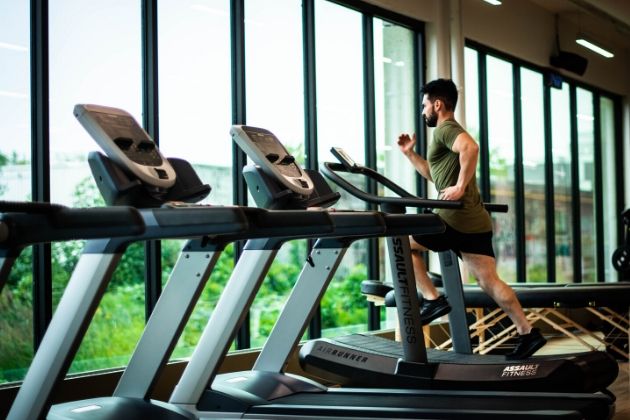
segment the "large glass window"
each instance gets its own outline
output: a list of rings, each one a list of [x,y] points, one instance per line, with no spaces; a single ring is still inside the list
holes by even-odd
[[[211,193],[203,202],[224,205],[232,204],[232,143],[229,133],[232,117],[231,101],[230,4],[229,0],[210,0],[201,2],[189,0],[159,0],[158,5],[158,73],[159,112],[159,136],[160,148],[165,155],[184,159],[190,162],[202,181],[212,186]],[[229,245],[222,254],[192,313],[173,354],[173,358],[181,358],[190,356],[231,273],[234,255],[233,245]],[[162,281],[166,282],[185,242],[174,240],[162,240],[161,244],[162,258]]]
[[[580,204],[581,247],[582,261],[582,282],[597,282],[597,264],[596,245],[597,237],[596,230],[595,197],[595,180],[594,151],[594,130],[593,93],[584,89],[577,88],[576,92],[577,110],[578,152],[578,160]]]
[[[497,258],[497,269],[500,276],[506,282],[516,282],[516,214],[514,190],[515,183],[514,172],[514,129],[512,64],[508,62],[492,56],[487,56],[486,62],[487,66],[488,141],[490,170],[490,202],[508,204],[510,211],[506,214],[493,215],[494,225],[494,248]]]
[[[400,151],[397,144],[398,136],[402,133],[412,134],[415,130],[415,121],[420,110],[415,107],[416,82],[414,76],[414,31],[390,22],[375,18],[373,22],[374,46],[374,81],[375,98],[377,170],[413,194],[416,190],[416,174],[414,168]],[[385,241],[382,237],[379,241],[379,278],[391,283],[391,274]],[[396,311],[381,311],[388,321],[395,322],[396,316],[389,316],[389,312],[393,315]],[[385,190],[377,193],[391,196],[391,191]]]
[[[526,282],[547,282],[547,264],[545,184],[545,144],[543,94],[543,74],[522,67],[520,73],[521,85],[522,141],[524,192],[525,246],[526,260]]]
[[[302,15],[301,0],[281,0],[273,3],[275,7],[271,8],[266,3],[254,0],[246,0],[245,5],[245,40],[247,108],[247,124],[265,128],[273,132],[301,165],[305,165],[304,134],[304,94],[302,46]],[[276,257],[250,310],[251,347],[260,347],[268,336],[303,266],[306,256],[306,241],[290,241],[284,245]],[[250,204],[255,205],[252,198]]]
[[[52,3],[49,11],[50,47],[50,111],[51,197],[53,202],[77,206],[93,206],[102,203],[90,173],[86,158],[88,152],[99,148],[73,116],[73,105],[80,103],[92,103],[125,109],[141,122],[141,66],[140,1],[114,0],[103,3],[86,2],[79,0],[60,0]],[[69,371],[73,372],[125,365],[144,326],[144,253],[142,244],[135,244],[130,247],[118,268],[72,365]],[[81,242],[56,244],[53,248],[53,297],[56,304],[64,289],[80,252]]]
[[[417,114],[422,111],[415,108],[414,101],[416,90],[414,75],[414,53],[413,48],[414,32],[398,25],[379,19],[374,19],[374,63],[375,85],[377,170],[403,187],[410,192],[415,192],[415,171],[398,148],[397,143],[398,136],[402,133],[414,133]]]
[[[31,200],[31,177],[30,88],[30,67],[29,2],[0,2],[0,75],[0,200]],[[0,342],[0,383],[22,380],[33,356],[32,295],[32,282],[31,247],[24,250],[16,262],[4,287],[0,292],[0,330],[3,338]]]
[[[212,191],[206,201],[216,204],[232,204],[232,143],[229,133],[232,118],[231,97],[231,77],[229,0],[207,0],[202,2],[190,0],[159,0],[158,5],[158,54],[159,124],[160,148],[165,155],[185,159],[192,164],[202,180],[212,186]]]
[[[604,248],[604,281],[608,282],[617,280],[617,273],[612,266],[611,261],[612,255],[618,246],[618,240],[617,236],[619,215],[617,213],[617,206],[616,187],[619,181],[619,175],[615,168],[616,156],[615,149],[615,136],[614,103],[610,98],[605,97],[601,97],[600,102],[600,117],[602,185],[604,232],[603,242]]]
[[[603,237],[598,237],[597,223],[609,219],[616,220],[615,156],[617,148],[615,141],[613,100],[604,96],[596,104],[592,90],[572,86],[572,82],[567,81],[559,88],[545,88],[542,73],[487,53],[482,55],[483,66],[477,67],[480,50],[470,46],[465,49],[466,80],[467,92],[465,96],[469,131],[474,134],[485,123],[479,120],[482,110],[487,114],[487,136],[488,150],[480,153],[489,160],[489,174],[477,174],[490,177],[491,201],[508,203],[511,207],[509,215],[495,215],[495,251],[498,255],[498,272],[507,281],[516,281],[516,256],[515,239],[521,236],[525,238],[525,282],[598,282],[598,248],[603,245],[604,255],[611,254],[616,240],[616,234],[610,223],[604,223]],[[520,90],[520,130],[522,162],[515,162],[515,146],[514,85],[513,76],[515,68],[519,70]],[[515,167],[522,164],[523,209],[516,209],[514,195],[517,190]],[[597,178],[595,159],[595,129],[601,134],[601,179]],[[549,252],[555,257],[555,278],[547,279]],[[487,87],[486,92],[479,92],[484,102],[469,93],[479,90],[479,80],[482,76]],[[547,149],[545,128],[547,121],[551,129],[551,154],[546,156]],[[550,89],[550,114],[544,114],[544,90]],[[573,261],[576,241],[580,244],[581,262]],[[554,235],[555,250],[547,250],[547,243],[549,235]],[[553,211],[553,232],[546,223],[549,211]],[[523,217],[524,231],[517,234],[517,219]],[[574,270],[578,262],[581,268],[581,278],[576,280]],[[579,214],[579,232],[574,230],[575,214]],[[550,163],[553,168],[551,179],[547,179],[546,169]],[[611,267],[604,263],[606,277],[612,276]],[[547,190],[553,190],[553,197],[547,202]],[[575,103],[571,102],[571,89],[575,89]],[[487,109],[479,110],[479,102],[487,104]],[[553,188],[547,188],[546,182],[553,182]],[[603,203],[595,203],[600,195],[603,199]],[[575,115],[571,115],[571,106],[575,106]],[[478,69],[485,69],[484,74],[478,74]],[[600,207],[604,214],[596,214]],[[597,114],[593,106],[599,106]],[[596,114],[601,116],[596,122]]]
[[[551,89],[551,112],[554,200],[555,239],[556,283],[569,283],[574,282],[574,277],[572,261],[573,257],[573,237],[572,188],[571,167],[572,163],[571,150],[571,123],[569,86],[565,83],[561,89]]]
[[[323,0],[318,0],[315,6],[317,101],[318,158],[320,162],[335,160],[329,151],[332,146],[343,146],[357,162],[363,163],[365,154],[364,125],[364,111],[362,37],[362,17],[359,13]],[[366,277],[366,251],[365,240],[354,243],[347,253],[321,302],[323,336],[339,335],[349,330],[365,330],[367,322],[366,303],[360,292],[360,281]],[[343,198],[335,207],[343,208],[365,209],[365,204],[343,193]],[[363,182],[359,178],[351,182]]]

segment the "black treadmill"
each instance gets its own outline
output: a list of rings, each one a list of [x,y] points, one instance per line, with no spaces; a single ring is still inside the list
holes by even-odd
[[[418,303],[415,293],[409,293],[415,286],[407,248],[404,239],[407,235],[435,231],[427,221],[436,221],[430,214],[383,214],[387,230],[380,234],[355,233],[355,238],[330,237],[316,241],[290,296],[252,370],[217,375],[217,353],[225,352],[225,344],[234,332],[234,323],[227,320],[240,318],[240,311],[212,318],[169,401],[192,412],[199,418],[246,418],[267,419],[290,418],[380,419],[387,418],[447,418],[504,419],[509,416],[515,418],[610,418],[614,410],[613,400],[607,395],[571,393],[448,391],[405,389],[327,387],[310,379],[287,373],[286,364],[304,332],[307,324],[347,248],[353,240],[376,236],[387,236],[398,260],[394,265],[401,283],[398,291],[409,307],[415,306],[416,310],[401,309],[409,324],[420,329]],[[301,169],[276,137],[269,130],[247,126],[234,126],[231,132],[234,139],[257,165],[246,168],[243,173],[258,205],[289,206],[305,202],[295,199],[294,189],[307,175],[315,186],[314,197],[320,190],[326,195],[330,188],[318,172]],[[248,292],[239,298],[249,300],[255,289],[256,279],[233,278],[228,284],[220,299],[235,300],[231,292],[235,284],[242,283],[242,289]],[[350,350],[333,356],[359,363],[368,362]],[[421,205],[458,205],[414,198],[415,203]],[[401,363],[399,368],[413,372],[413,364]],[[408,349],[412,353],[424,347],[409,343]],[[222,344],[216,331],[223,331]],[[337,210],[331,216],[345,214]],[[241,312],[248,307],[238,306]],[[426,226],[419,225],[424,219]]]
[[[523,360],[507,360],[503,355],[472,355],[469,347],[464,351],[443,351],[429,348],[417,355],[409,354],[400,343],[368,335],[356,334],[332,339],[316,339],[305,344],[300,351],[300,363],[304,370],[315,375],[347,386],[386,387],[432,389],[570,392],[606,392],[606,388],[614,381],[618,373],[618,365],[610,355],[599,351],[560,355],[533,357]],[[333,148],[333,153],[343,163],[323,163],[322,170],[324,175],[349,193],[367,202],[378,204],[382,210],[393,212],[404,212],[406,207],[414,207],[415,197],[387,178],[371,169],[357,164],[342,150]],[[367,193],[358,189],[341,176],[340,172],[364,175],[397,194],[400,197],[382,197]],[[456,285],[446,274],[443,279],[454,312],[464,310],[461,281]],[[402,342],[424,343],[422,329],[412,330],[401,328]],[[452,252],[450,265],[457,266],[456,258]],[[356,355],[351,358],[339,356],[347,354]],[[464,331],[467,337],[467,328],[464,321]],[[394,280],[394,291],[399,286]],[[396,303],[401,300],[396,295]]]
[[[105,239],[91,239],[86,245],[57,308],[47,331],[11,408],[8,418],[14,420],[44,418],[55,419],[102,418],[116,419],[123,418],[188,419],[195,418],[189,412],[173,405],[150,399],[151,392],[217,260],[227,244],[241,239],[279,236],[283,238],[301,237],[330,232],[335,228],[326,211],[278,211],[232,206],[194,205],[210,192],[210,187],[200,181],[190,164],[181,160],[164,158],[152,140],[129,114],[119,109],[90,105],[77,105],[75,114],[110,157],[97,152],[90,153],[88,161],[100,191],[111,208],[84,210],[89,214],[96,213],[103,221],[82,218],[79,210],[65,211],[73,218],[67,222],[73,227],[94,222],[93,231]],[[155,308],[114,396],[60,404],[49,409],[54,396],[54,390],[66,373],[99,303],[116,266],[128,245],[134,242],[164,238],[184,238],[188,239]],[[53,213],[50,217],[36,219],[32,226],[16,230],[22,245],[27,239],[34,241],[43,239],[37,232],[57,231],[64,219]],[[112,217],[124,212],[131,213],[126,219]],[[9,214],[4,220],[13,221],[17,216]],[[141,209],[130,208],[123,205],[132,205]],[[108,223],[107,230],[102,223]]]

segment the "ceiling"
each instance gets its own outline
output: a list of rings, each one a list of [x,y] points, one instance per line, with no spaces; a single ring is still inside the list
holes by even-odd
[[[560,19],[570,21],[585,30],[602,34],[607,38],[612,39],[616,44],[621,45],[630,51],[630,1],[626,0],[530,0],[540,7],[558,15]]]

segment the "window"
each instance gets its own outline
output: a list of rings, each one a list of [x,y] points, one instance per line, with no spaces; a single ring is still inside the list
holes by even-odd
[[[481,150],[479,173],[483,182],[489,173],[491,200],[510,204],[509,216],[496,216],[495,235],[495,251],[498,255],[498,273],[507,281],[547,282],[568,283],[610,281],[617,277],[608,261],[617,243],[620,192],[616,182],[616,168],[621,147],[615,133],[617,112],[615,99],[597,89],[584,87],[567,78],[558,89],[546,84],[547,70],[520,61],[470,41],[465,50],[467,96],[466,101],[468,122],[471,127],[480,126],[480,144],[487,140],[488,151]],[[470,96],[471,88],[478,90],[480,97],[475,101]],[[514,247],[515,243],[524,243],[524,248]],[[489,169],[484,168],[485,160],[489,160]],[[520,92],[520,98],[513,98],[515,92]],[[552,242],[556,249],[547,249]],[[514,160],[522,155],[521,163]],[[513,115],[519,108],[521,115]],[[487,139],[484,130],[487,123]]]
[[[522,160],[524,187],[525,252],[526,262],[526,282],[547,282],[547,237],[545,191],[545,141],[543,95],[543,74],[521,67],[520,72],[521,91],[522,147]]]
[[[373,22],[374,44],[374,57],[376,128],[376,147],[377,171],[392,180],[412,194],[416,192],[416,171],[399,149],[397,143],[398,136],[402,133],[412,134],[416,129],[416,121],[421,110],[416,108],[415,96],[417,89],[414,73],[414,41],[415,33],[409,29],[384,20],[374,18]],[[391,271],[389,267],[390,262],[385,239],[379,237],[379,278],[391,283]],[[380,312],[392,327],[396,323],[395,309]],[[392,195],[391,190],[377,191],[381,195]]]
[[[494,225],[494,248],[497,258],[497,269],[500,276],[504,281],[513,282],[517,281],[516,268],[516,214],[518,210],[515,206],[514,149],[514,128],[512,64],[508,62],[492,56],[487,56],[487,85],[488,127],[488,147],[490,170],[490,184],[491,190],[490,201],[494,203],[508,204],[510,211],[506,214],[493,215]]]
[[[263,2],[248,0],[245,4],[245,36],[247,124],[271,130],[301,165],[305,166],[304,133],[304,93],[302,43],[302,9],[300,0],[283,0],[275,2],[273,9]],[[260,347],[266,340],[300,272],[306,258],[307,245],[305,240],[286,242],[275,258],[250,310],[251,347]],[[250,205],[254,205],[253,199],[249,197]]]
[[[318,0],[315,9],[317,96],[317,121],[319,162],[334,161],[329,151],[332,146],[343,146],[349,154],[359,162],[364,162],[365,153],[364,110],[362,37],[362,17],[359,13],[323,0]],[[353,244],[342,261],[335,276],[321,302],[323,336],[336,336],[352,330],[365,330],[367,318],[366,303],[359,290],[361,280],[366,278],[366,241],[360,241]],[[335,206],[341,208],[365,209],[365,204],[343,192],[343,199]],[[348,179],[352,182],[365,182],[360,178]]]
[[[205,200],[214,204],[232,204],[232,186],[231,177],[232,143],[229,133],[231,122],[231,93],[229,0],[213,0],[201,2],[189,0],[159,0],[158,5],[158,23],[159,135],[160,147],[165,156],[182,158],[192,163],[203,182],[210,184],[212,188],[211,195]]]
[[[229,133],[231,122],[231,74],[229,0],[214,0],[202,2],[187,0],[159,0],[158,5],[158,66],[159,134],[160,148],[165,156],[182,158],[191,163],[202,181],[212,187],[211,194],[203,201],[212,204],[227,205],[232,204],[232,142]],[[234,247],[230,244],[221,255],[196,305],[173,353],[172,358],[183,358],[191,355],[229,277],[234,264]],[[166,282],[186,241],[174,240],[161,240],[162,268],[162,283]]]
[[[0,145],[0,199],[31,200],[31,191],[47,193],[48,180],[30,185],[35,168],[31,164],[30,58],[39,59],[38,51],[30,57],[30,37],[47,28],[49,74],[35,74],[33,80],[48,82],[49,98],[41,119],[50,122],[45,133],[51,156],[38,156],[37,164],[50,169],[51,201],[72,206],[91,206],[103,204],[85,160],[88,152],[100,149],[72,115],[73,107],[80,102],[123,108],[140,121],[156,119],[155,136],[166,156],[190,160],[203,181],[213,186],[207,201],[214,204],[233,204],[232,142],[228,133],[234,114],[245,115],[248,123],[274,131],[302,164],[315,148],[312,162],[332,160],[330,146],[344,146],[357,161],[368,159],[413,192],[416,188],[412,170],[399,169],[402,158],[392,146],[399,132],[417,130],[415,99],[418,73],[418,37],[422,24],[373,6],[368,14],[324,0],[317,0],[304,6],[300,0],[281,0],[270,5],[252,0],[243,0],[244,10],[229,0],[158,0],[157,25],[145,21],[141,1],[111,0],[104,4],[75,0],[60,0],[50,3],[47,27],[31,28],[29,4],[43,7],[36,2],[4,2],[0,7],[0,134],[4,140]],[[145,306],[151,306],[154,296],[145,297],[145,244],[133,244],[127,251],[104,296],[70,371],[75,372],[125,365],[144,326]],[[31,359],[33,344],[41,339],[40,327],[33,335],[33,292],[32,256],[28,249],[18,262],[0,298],[0,322],[3,332],[8,330],[12,340],[4,342],[0,358],[0,382],[21,379]],[[365,330],[367,315],[365,300],[358,291],[367,271],[367,241],[353,244],[322,303],[324,335],[338,334],[338,329]],[[258,346],[265,338],[276,313],[303,264],[307,242],[298,240],[283,247],[252,309],[251,343]],[[230,245],[223,253],[175,351],[174,357],[188,357],[233,268],[234,248]],[[52,286],[52,309],[57,305],[85,243],[76,241],[52,245],[52,277],[43,279],[42,287]],[[166,282],[184,241],[161,241],[162,283]],[[142,80],[153,73],[143,71],[143,54],[157,57],[157,80]],[[337,207],[363,210],[366,204],[345,194]],[[377,134],[373,139],[373,126],[366,138],[366,108],[372,104]],[[145,98],[157,98],[158,115],[143,115]],[[149,41],[144,52],[142,28],[157,31],[158,45]],[[231,83],[234,72],[245,75],[246,89],[238,92]],[[366,87],[364,73],[374,65],[375,86]],[[232,38],[233,33],[245,33],[245,52]],[[305,34],[309,43],[315,37],[316,49],[304,51]],[[372,26],[374,38],[368,46],[364,29]],[[230,19],[235,12],[244,12],[244,22]],[[305,85],[316,101],[305,102]],[[303,68],[315,56],[316,69]],[[308,140],[318,144],[306,144],[304,132],[308,126]],[[39,259],[35,264],[41,269],[47,262]],[[234,57],[243,53],[246,59],[233,61]]]
[[[617,278],[617,274],[612,266],[611,261],[612,255],[619,245],[617,235],[619,220],[617,201],[617,193],[616,188],[619,176],[615,169],[616,154],[615,141],[615,132],[614,101],[607,97],[600,97],[600,118],[602,183],[603,203],[604,235],[603,239],[604,255],[604,281],[613,281]]]
[[[30,69],[29,2],[0,2],[0,5],[0,108],[0,200],[31,200],[31,193]],[[0,292],[0,328],[3,338],[0,342],[0,383],[22,380],[33,357],[32,267],[31,263],[32,252],[30,247],[25,249],[15,263],[7,282]]]
[[[551,115],[552,137],[553,176],[554,188],[554,209],[555,231],[556,283],[569,283],[574,282],[572,259],[573,261],[573,209],[571,169],[572,165],[571,146],[571,123],[569,91],[569,87],[565,82],[561,90],[551,89]]]
[[[582,268],[582,282],[597,282],[597,265],[596,244],[597,240],[595,212],[595,183],[594,148],[595,144],[594,137],[593,93],[578,87],[576,91],[577,109],[578,151],[579,192],[580,210],[581,242]]]
[[[92,103],[125,109],[141,122],[141,66],[140,1],[115,0],[104,4],[71,0],[55,1],[49,9],[50,49],[50,109],[51,197],[53,202],[76,206],[93,206],[102,202],[91,176],[86,159],[87,152],[100,149],[73,116],[73,106],[78,103]],[[144,326],[144,253],[142,244],[132,244],[118,267],[74,360],[69,372],[76,372],[125,365]],[[56,304],[66,285],[82,247],[80,242],[59,243],[53,247],[53,297]]]
[[[398,136],[402,133],[414,133],[418,114],[422,111],[415,108],[415,101],[416,85],[414,75],[414,32],[404,27],[379,19],[374,19],[374,62],[375,84],[377,170],[410,192],[415,192],[415,171],[398,148],[397,143]]]

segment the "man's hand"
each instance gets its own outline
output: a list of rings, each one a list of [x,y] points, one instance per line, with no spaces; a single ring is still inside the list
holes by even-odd
[[[416,134],[414,133],[411,138],[408,134],[404,133],[399,136],[397,143],[401,152],[407,156],[414,152],[414,147],[416,143]]]
[[[440,195],[441,199],[445,200],[449,200],[453,201],[458,200],[463,197],[465,190],[465,189],[456,185],[454,186],[448,187],[442,190]]]

